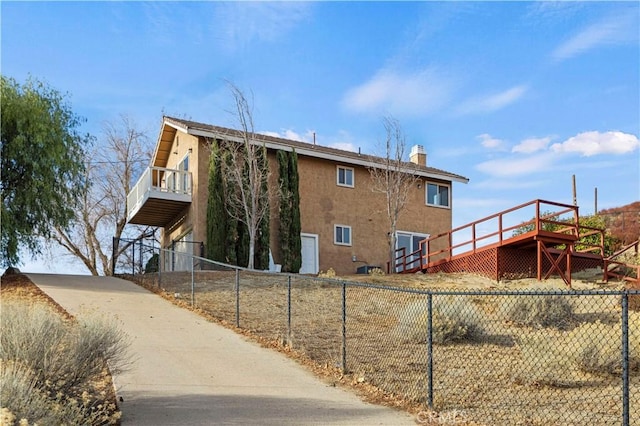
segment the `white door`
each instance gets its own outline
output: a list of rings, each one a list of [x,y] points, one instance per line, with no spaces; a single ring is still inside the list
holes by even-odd
[[[194,233],[190,232],[183,237],[182,239],[176,240],[173,246],[174,250],[172,254],[173,258],[173,271],[190,271],[192,267],[193,259],[192,260],[193,250],[193,246],[192,242]]]
[[[301,244],[302,250],[301,256],[302,260],[301,265],[300,274],[317,274],[319,271],[318,240],[318,234],[301,234]]]

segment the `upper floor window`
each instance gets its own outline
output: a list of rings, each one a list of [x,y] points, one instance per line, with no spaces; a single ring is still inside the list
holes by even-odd
[[[354,187],[354,169],[349,167],[337,166],[337,185],[342,186],[350,187]]]
[[[428,205],[444,207],[450,207],[450,193],[449,186],[440,184],[431,183],[427,183],[426,194],[426,204]]]
[[[334,243],[338,245],[342,245],[351,246],[352,242],[352,234],[350,226],[340,225],[334,225]]]

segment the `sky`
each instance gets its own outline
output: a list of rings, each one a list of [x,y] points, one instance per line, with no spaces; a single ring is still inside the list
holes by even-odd
[[[315,132],[317,144],[379,155],[384,134],[383,117],[392,116],[401,123],[408,145],[422,144],[428,155],[428,165],[467,177],[469,184],[453,184],[453,227],[459,226],[536,198],[572,204],[572,178],[575,174],[580,214],[594,214],[596,189],[598,210],[620,206],[640,200],[640,2],[98,2],[0,2],[1,21],[1,73],[22,82],[31,75],[68,94],[73,110],[87,120],[82,129],[100,138],[103,124],[127,113],[155,142],[163,114],[235,128],[227,82],[232,82],[253,100],[256,131],[311,142]],[[52,262],[28,261],[23,270],[84,271],[81,267],[54,254]]]

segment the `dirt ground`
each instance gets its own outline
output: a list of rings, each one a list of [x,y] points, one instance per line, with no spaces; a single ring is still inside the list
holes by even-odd
[[[176,303],[187,306],[193,302],[198,311],[298,360],[333,385],[349,387],[369,401],[399,407],[416,414],[428,412],[435,422],[454,419],[457,424],[552,425],[619,424],[622,410],[620,377],[582,372],[565,364],[560,348],[573,345],[578,349],[584,342],[576,341],[570,330],[583,323],[615,325],[619,320],[619,299],[612,295],[568,296],[576,314],[570,329],[518,327],[499,316],[501,307],[517,301],[513,296],[475,294],[455,296],[458,300],[433,297],[434,306],[442,301],[463,306],[467,315],[482,323],[485,332],[482,340],[434,345],[431,359],[433,411],[429,411],[428,358],[425,340],[407,338],[407,334],[425,328],[426,296],[414,290],[486,291],[491,290],[543,291],[568,289],[560,278],[541,282],[531,279],[497,282],[470,274],[364,275],[334,278],[338,281],[299,276],[288,279],[281,275],[241,272],[238,277],[238,305],[236,301],[235,272],[197,272],[192,294],[190,274],[168,274],[149,286]],[[573,290],[620,290],[622,283],[601,283],[602,271],[595,270],[573,275]],[[640,424],[640,386],[638,370],[631,375],[631,424]],[[524,339],[539,339],[550,347],[532,351],[519,343]],[[630,328],[634,334],[640,332],[640,317],[634,313],[630,317]],[[343,290],[340,280],[350,281]]]

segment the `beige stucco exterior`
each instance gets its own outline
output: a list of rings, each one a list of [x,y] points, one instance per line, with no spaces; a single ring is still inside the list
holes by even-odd
[[[388,236],[389,228],[385,205],[385,194],[373,192],[370,171],[365,165],[354,164],[353,153],[346,153],[342,159],[339,151],[333,150],[323,158],[316,156],[313,150],[295,141],[298,161],[301,222],[302,234],[317,234],[319,269],[325,271],[332,267],[340,275],[355,273],[357,268],[364,265],[373,265],[386,269],[388,257]],[[189,133],[179,129],[172,134],[173,138],[165,164],[160,166],[176,170],[185,157],[189,157],[189,170],[192,174],[192,203],[162,230],[162,244],[163,248],[171,248],[172,243],[191,233],[191,241],[204,242],[206,238],[206,219],[208,190],[209,138],[202,135]],[[454,205],[452,178],[448,180],[446,172],[442,172],[442,176],[420,177],[410,190],[407,206],[400,215],[397,230],[423,234],[436,235],[450,230],[452,225],[452,208],[426,205],[426,181],[445,185],[449,187],[450,206]],[[277,152],[279,140],[275,140],[267,146],[270,169],[271,224],[271,249],[275,263],[279,263],[280,253],[278,229]],[[351,245],[336,244],[334,240],[336,225],[351,227]],[[337,166],[353,170],[353,187],[337,185]],[[194,243],[193,254],[199,254],[199,246]],[[291,151],[289,144],[284,144],[281,148]]]

